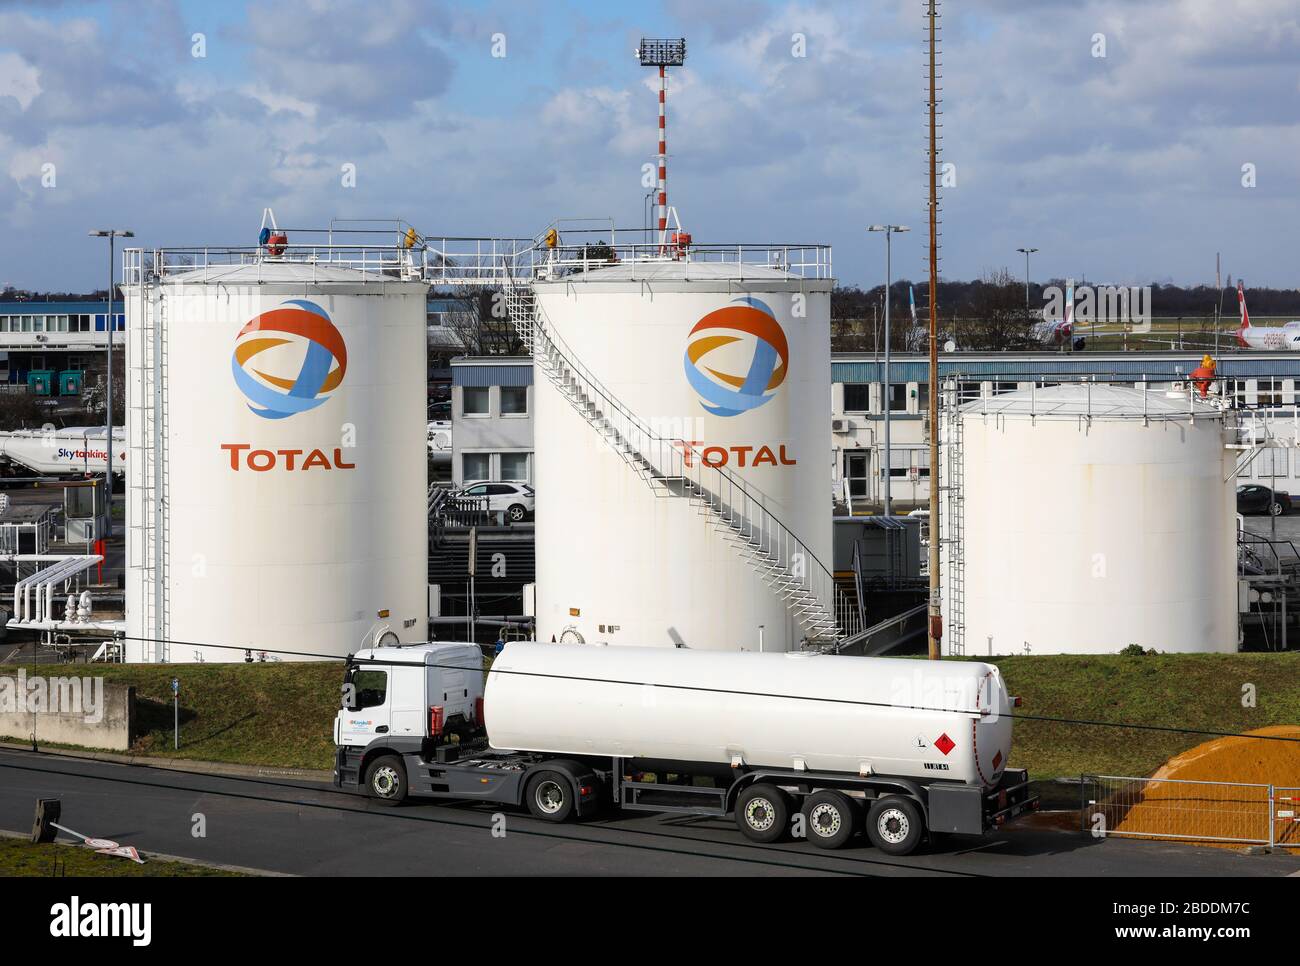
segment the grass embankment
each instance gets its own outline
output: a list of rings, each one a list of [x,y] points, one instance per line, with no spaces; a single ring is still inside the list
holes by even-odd
[[[1240,733],[1274,725],[1300,724],[1300,654],[1248,654],[1057,656],[995,658],[1011,693],[1025,698],[1017,714]],[[1172,756],[1210,740],[1211,736],[1038,721],[1027,717],[1015,721],[1013,763],[1030,769],[1032,777],[1078,776],[1082,772],[1146,777]],[[1255,707],[1242,706],[1246,686],[1253,686]]]
[[[235,763],[325,770],[333,767],[332,723],[343,677],[340,663],[325,663],[84,667],[79,665],[28,667],[29,674],[95,674],[136,687],[141,734],[132,750],[137,754]],[[992,659],[1002,670],[1011,692],[1025,698],[1018,714],[1239,733],[1272,725],[1300,724],[1300,653],[1278,654],[1005,657]],[[1089,773],[1146,776],[1174,755],[1207,741],[1210,736],[1041,721],[1026,717],[1016,721],[1012,761],[1040,779]],[[172,750],[171,677],[181,679],[181,749]],[[1243,707],[1243,687],[1254,686],[1256,707]]]
[[[289,768],[324,769],[333,768],[333,718],[338,705],[343,675],[342,662],[154,665],[56,665],[26,666],[28,675],[67,676],[102,676],[108,681],[136,687],[138,733],[131,750],[132,754]],[[173,677],[180,679],[180,749],[173,750],[173,710],[171,684]],[[0,668],[0,673],[13,674],[17,669]]]
[[[191,877],[240,876],[244,873],[187,863],[151,859],[144,854],[145,864],[141,865],[126,858],[98,854],[87,847],[57,843],[32,844],[25,839],[0,837],[0,877],[48,877],[52,876],[85,877]]]

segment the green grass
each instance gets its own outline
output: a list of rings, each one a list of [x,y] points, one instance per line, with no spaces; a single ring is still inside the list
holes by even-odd
[[[1025,698],[1020,714],[1099,721],[1166,726],[1222,732],[1244,732],[1273,725],[1300,724],[1300,653],[1278,654],[1248,653],[1187,655],[1003,657],[990,660],[1000,667],[1011,693]],[[1049,722],[1024,719],[1015,721],[1012,763],[1030,769],[1031,777],[1042,778],[1093,773],[1146,776],[1172,756],[1211,739],[1205,735],[1171,733]],[[1243,687],[1254,685],[1257,707],[1242,707]]]
[[[56,875],[74,877],[218,877],[239,876],[243,873],[186,863],[151,859],[144,853],[145,864],[141,865],[126,858],[98,854],[85,846],[56,843],[33,844],[25,839],[2,837],[0,841],[0,877],[48,877]]]
[[[230,763],[324,770],[333,768],[332,724],[339,700],[343,674],[342,662],[89,666],[83,665],[27,666],[27,674],[103,676],[106,681],[136,686],[138,735],[130,752],[135,754]],[[173,750],[173,710],[170,683],[174,676],[180,679],[180,750]]]
[[[329,770],[333,765],[332,725],[342,678],[341,663],[326,663],[83,667],[79,665],[29,667],[29,673],[94,674],[136,686],[141,733],[132,751],[137,754],[258,765]],[[995,657],[1012,693],[1024,698],[1021,714],[1232,732],[1241,732],[1278,724],[1300,724],[1300,653],[1277,654]],[[1039,778],[1095,773],[1146,776],[1175,754],[1208,740],[1209,736],[1114,728],[1020,719],[1015,722],[1013,761]],[[181,749],[172,751],[171,677],[181,678]],[[1242,688],[1249,683],[1256,688],[1257,708],[1242,707]]]

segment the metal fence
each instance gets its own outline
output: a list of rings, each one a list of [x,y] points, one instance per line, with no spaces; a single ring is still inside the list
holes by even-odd
[[[1280,847],[1291,848],[1300,848],[1300,787],[1275,787],[1274,792],[1273,829],[1273,844]]]
[[[1144,778],[1120,776],[1081,775],[1081,830],[1102,835],[1300,848],[1300,828],[1294,817],[1300,809],[1300,789],[1283,789],[1264,784]]]

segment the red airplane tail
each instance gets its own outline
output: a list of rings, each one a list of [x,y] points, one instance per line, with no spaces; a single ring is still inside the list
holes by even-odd
[[[1245,337],[1245,332],[1251,327],[1244,292],[1244,282],[1239,279],[1238,284],[1238,295],[1240,319],[1240,323],[1237,335],[1238,343],[1244,347],[1249,347],[1249,344]]]

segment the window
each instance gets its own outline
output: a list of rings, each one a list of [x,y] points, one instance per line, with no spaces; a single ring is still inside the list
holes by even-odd
[[[512,480],[523,481],[528,479],[528,472],[529,454],[525,452],[517,453],[501,453],[500,458],[500,475],[503,480]]]
[[[485,387],[471,387],[467,386],[462,388],[462,416],[489,416],[489,389]]]
[[[500,388],[501,398],[501,415],[524,415],[528,413],[527,396],[527,387],[512,387],[504,386]]]
[[[917,383],[917,404],[919,413],[924,413],[928,412],[929,404],[929,387],[928,383]]]
[[[484,480],[490,476],[490,454],[484,453],[467,453],[462,455],[463,480],[467,481]]]
[[[870,385],[866,383],[844,383],[844,412],[849,413],[870,413]]]
[[[902,412],[907,410],[907,384],[889,384],[888,391],[889,408],[891,412]]]
[[[930,475],[930,454],[928,449],[919,449],[914,451],[916,466],[916,474],[919,480],[928,480]]]
[[[350,710],[360,710],[365,708],[381,706],[386,702],[387,672],[369,669],[355,669],[351,675],[352,698]]]
[[[890,478],[904,478],[908,476],[910,467],[910,451],[905,449],[897,449],[891,447],[889,451],[889,470],[888,474]],[[882,458],[881,476],[885,476]]]
[[[1289,450],[1273,447],[1262,447],[1259,451],[1256,461],[1256,477],[1260,479],[1287,478],[1289,470]]]
[[[1258,405],[1266,407],[1273,407],[1282,405],[1282,379],[1262,378],[1257,381],[1257,393]]]

